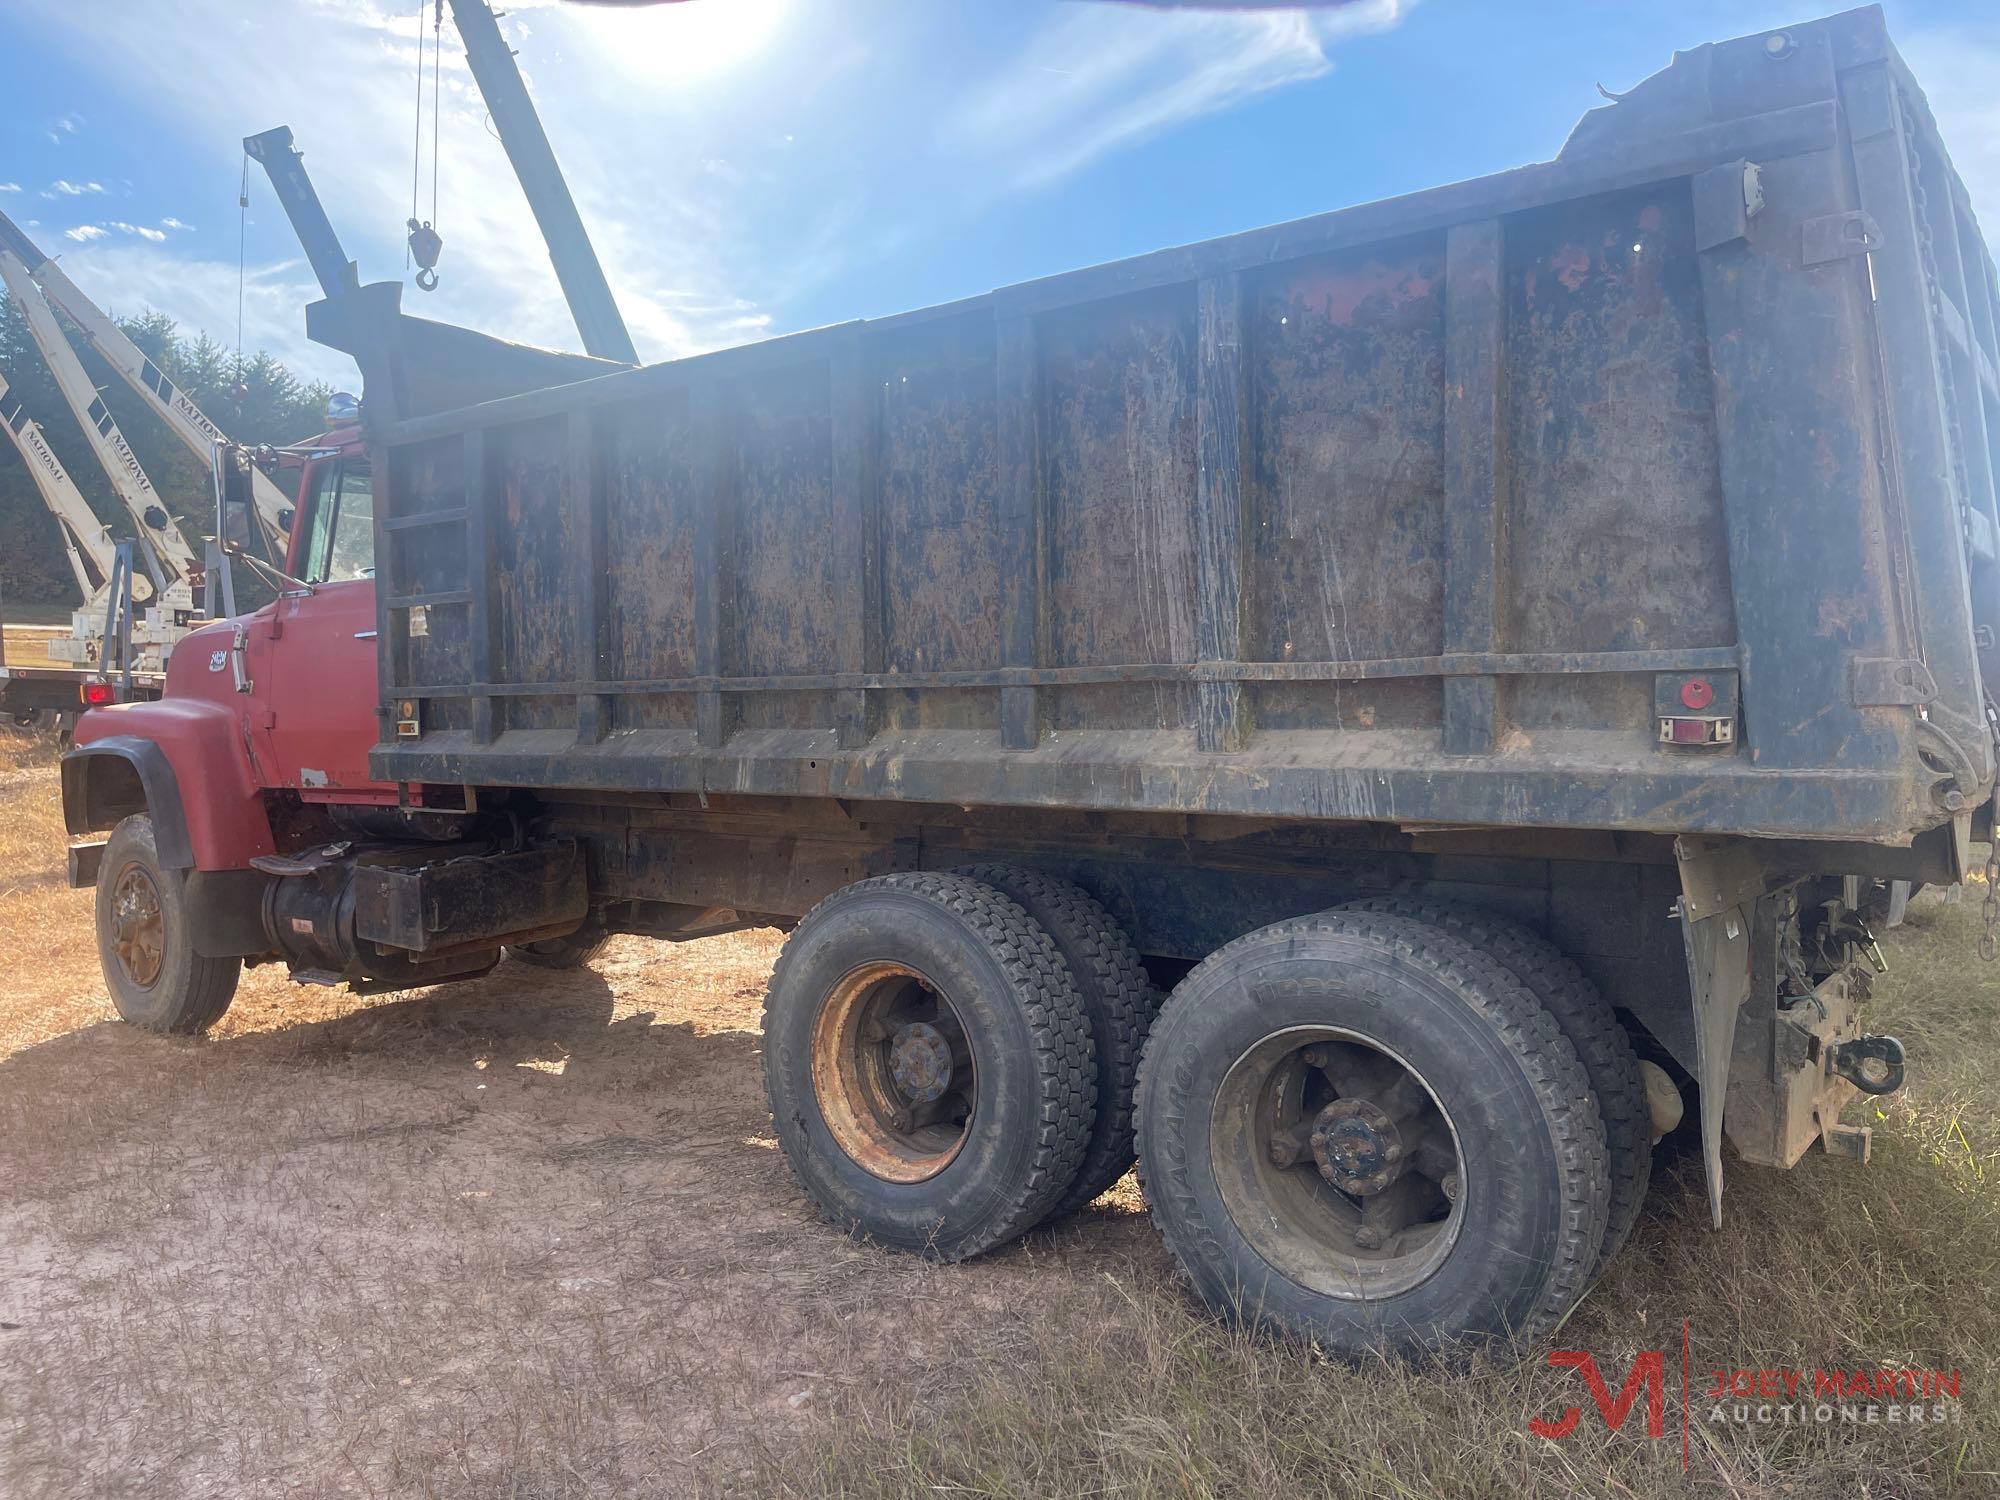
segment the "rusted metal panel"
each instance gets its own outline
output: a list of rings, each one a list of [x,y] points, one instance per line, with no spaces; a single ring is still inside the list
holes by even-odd
[[[1195,297],[1182,289],[1070,311],[1041,323],[1047,514],[1048,661],[1059,666],[1192,661],[1196,658],[1196,429]],[[1049,711],[1051,727],[1169,728],[1190,722],[1193,695],[1173,685],[1108,685],[1060,691]]]
[[[572,541],[568,549],[573,573],[571,582],[577,600],[574,648],[579,676],[595,681],[611,676],[606,645],[607,606],[609,591],[605,498],[596,412],[581,409],[566,415],[564,446],[563,526]],[[607,695],[585,693],[577,699],[577,733],[580,743],[599,743],[609,731],[614,699]]]
[[[2000,394],[1992,268],[1933,127],[1876,17],[1862,13],[1692,52],[1583,122],[1557,162],[1030,284],[944,308],[812,332],[387,425],[394,527],[426,505],[464,510],[465,524],[393,531],[390,615],[428,599],[429,636],[394,639],[392,688],[426,700],[424,736],[377,751],[378,775],[533,787],[867,799],[946,805],[1909,842],[1989,786],[1976,625],[2000,627],[2000,520],[1991,485]],[[1674,739],[1675,695],[1715,692],[1726,681],[1730,733]]]
[[[1709,343],[1719,475],[1730,501],[1729,569],[1736,582],[1737,626],[1746,642],[1783,643],[1745,651],[1741,691],[1759,710],[1744,718],[1749,754],[1760,766],[1863,766],[1915,761],[1914,714],[1862,709],[1850,688],[1854,660],[1902,654],[1888,563],[1892,553],[1876,425],[1852,417],[1868,411],[1874,372],[1845,355],[1866,346],[1871,309],[1864,262],[1802,265],[1802,241],[1787,225],[1846,207],[1842,165],[1831,152],[1802,155],[1764,166],[1760,190],[1767,203],[1744,238],[1700,253],[1702,300],[1711,324],[1730,333]],[[1782,390],[1772,389],[1768,373],[1776,366],[1788,372]],[[1831,496],[1841,497],[1837,525],[1828,514]]]
[[[1722,495],[1715,451],[1714,408],[1688,189],[1684,182],[1516,217],[1508,225],[1508,377],[1511,564],[1522,584],[1509,591],[1509,641],[1517,650],[1632,649],[1726,644],[1735,639]]]
[[[880,672],[883,660],[877,484],[880,408],[867,347],[858,330],[835,351],[830,361],[830,523],[827,539],[838,625],[837,660],[860,664],[865,672]],[[881,724],[877,691],[859,686],[840,690],[835,717],[840,747],[854,750],[867,744]]]
[[[425,682],[469,684],[473,681],[467,614],[463,608],[441,607],[413,615],[410,610],[385,607],[388,599],[465,591],[468,585],[463,438],[445,438],[394,450],[387,466],[388,502],[394,517],[456,515],[457,521],[397,531],[378,580],[393,661],[393,681],[407,686]],[[437,729],[463,729],[470,723],[468,699],[439,698],[426,706],[425,723]]]
[[[1251,327],[1254,479],[1247,604],[1253,658],[1281,663],[1430,654],[1443,649],[1443,555],[1444,265],[1440,240],[1427,239],[1276,268],[1258,278]],[[1439,721],[1439,685],[1415,682],[1365,686],[1277,685],[1252,690],[1255,724],[1274,729],[1435,727]]]
[[[831,422],[827,364],[816,361],[736,386],[731,437],[734,475],[734,615],[724,626],[723,668],[732,675],[754,676],[834,670],[859,663],[842,660],[843,624],[852,602],[840,592],[845,575],[835,559],[855,537],[836,537],[831,480]]]
[[[1510,560],[1504,548],[1503,498],[1509,485],[1506,440],[1505,249],[1503,223],[1492,218],[1453,227],[1447,238],[1446,315],[1443,434],[1444,460],[1444,639],[1448,650],[1487,651],[1501,648],[1502,586]],[[1500,709],[1497,677],[1451,678],[1444,683],[1443,744],[1448,754],[1487,754],[1497,747]]]
[[[996,505],[996,569],[1001,660],[1006,666],[1031,667],[1042,665],[1048,650],[1048,534],[1043,402],[1039,377],[1040,353],[1036,328],[1030,319],[1006,317],[996,327],[995,372],[998,467]],[[1009,686],[1001,690],[1002,743],[1009,750],[1031,749],[1040,742],[1045,708],[1037,688]]]
[[[1197,574],[1194,599],[1197,659],[1208,663],[1240,659],[1243,635],[1244,453],[1247,443],[1243,278],[1235,272],[1203,280],[1198,287],[1197,481],[1195,524]],[[1244,748],[1249,729],[1244,690],[1238,681],[1206,681],[1196,685],[1196,744],[1204,751],[1234,751]]]
[[[489,538],[493,660],[508,681],[519,683],[563,683],[578,680],[577,621],[580,599],[576,558],[589,550],[588,528],[578,526],[569,497],[568,420],[554,416],[518,427],[499,429],[488,438],[485,516]],[[537,697],[508,698],[497,722],[506,728],[550,728],[571,722],[571,704]]]
[[[695,445],[687,392],[677,391],[658,398],[621,404],[598,413],[598,466],[601,472],[605,528],[604,680],[682,679],[696,672],[695,630],[697,595],[694,560],[701,501],[695,478]],[[694,704],[686,698],[624,696],[614,697],[610,724],[617,730],[692,726]]]
[[[1001,507],[994,324],[978,316],[935,330],[933,337],[885,338],[879,360],[882,412],[880,523],[882,552],[883,668],[891,672],[988,668],[1003,665],[1001,559],[1007,548]],[[1032,619],[1023,664],[1033,665]]]
[[[727,392],[719,384],[705,383],[691,389],[688,397],[693,455],[694,513],[691,520],[694,619],[692,634],[696,675],[713,678],[724,672],[724,637],[734,612],[735,570],[734,496],[736,479]],[[711,688],[697,694],[694,707],[697,741],[706,749],[721,746],[733,726],[729,718],[734,702]]]

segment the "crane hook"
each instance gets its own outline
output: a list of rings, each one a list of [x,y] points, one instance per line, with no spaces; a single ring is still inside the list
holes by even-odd
[[[414,279],[419,287],[428,292],[436,289],[438,282],[435,266],[442,247],[442,240],[429,221],[418,222],[414,217],[408,220],[409,233],[408,242],[412,257],[419,268]]]

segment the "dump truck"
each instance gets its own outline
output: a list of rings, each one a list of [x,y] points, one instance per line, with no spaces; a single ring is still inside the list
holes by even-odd
[[[321,216],[298,215],[325,291],[307,327],[362,366],[365,442],[300,501],[283,598],[194,635],[173,654],[164,701],[91,711],[62,770],[73,881],[95,886],[105,981],[127,1020],[172,1033],[213,1024],[248,963],[366,992],[477,978],[502,961],[579,965],[612,933],[681,940],[757,925],[788,932],[764,1005],[762,1067],[778,1144],[828,1220],[891,1247],[956,1261],[1083,1207],[1137,1162],[1151,1214],[1199,1295],[1227,1314],[1350,1352],[1535,1335],[1564,1314],[1634,1231],[1658,1138],[1687,1110],[1719,1224],[1724,1160],[1788,1167],[1812,1147],[1865,1159],[1869,1135],[1842,1107],[1901,1085],[1903,1049],[1862,1019],[1888,889],[1965,881],[1993,824],[1998,346],[1994,265],[1919,88],[1872,7],[1696,49],[1582,119],[1554,161],[888,316],[629,370],[404,316],[395,284],[361,285]]]

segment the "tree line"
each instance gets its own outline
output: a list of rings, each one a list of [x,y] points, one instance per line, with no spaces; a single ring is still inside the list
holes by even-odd
[[[203,332],[189,337],[169,316],[153,311],[116,320],[125,333],[208,417],[238,442],[285,444],[322,432],[328,385],[302,380],[265,351],[241,357]],[[0,443],[0,608],[10,613],[19,606],[72,606],[78,602],[56,523],[40,499],[33,477],[10,442]],[[185,448],[64,319],[82,363],[156,490],[198,551],[200,536],[213,531],[213,499],[208,465]],[[120,537],[134,530],[12,301],[0,295],[0,371],[99,517]]]

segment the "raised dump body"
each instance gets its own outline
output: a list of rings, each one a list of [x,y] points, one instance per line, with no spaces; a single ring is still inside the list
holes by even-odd
[[[1725,1130],[1744,1161],[1789,1166],[1814,1144],[1865,1158],[1870,1136],[1842,1107],[1901,1085],[1902,1047],[1861,1027],[1872,921],[1897,905],[1892,883],[1962,879],[1994,778],[1984,673],[1995,647],[1995,272],[1915,86],[1871,9],[1694,51],[1583,122],[1556,162],[902,315],[586,380],[573,362],[395,315],[396,286],[357,287],[289,157],[273,172],[327,279],[310,326],[363,363],[367,430],[330,433],[302,483],[284,596],[177,649],[164,702],[87,714],[63,786],[79,880],[96,880],[106,984],[129,1020],[198,1031],[223,1014],[241,961],[283,961],[299,979],[387,990],[481,976],[501,959],[580,964],[613,932],[686,939],[758,924],[790,931],[766,994],[761,1058],[777,1141],[822,1212],[887,1244],[958,1259],[1091,1201],[1138,1156],[1165,1239],[1211,1304],[1354,1352],[1547,1329],[1635,1230],[1656,1139],[1694,1105],[1716,1215]],[[217,463],[222,513],[249,504],[242,456]]]
[[[380,561],[384,690],[423,707],[375,758],[383,778],[1433,823],[1768,834],[1900,842],[1983,797],[1993,771],[1975,640],[1994,625],[1995,270],[1921,97],[1870,11],[1695,51],[1583,121],[1555,162],[1053,278],[931,310],[822,330],[391,425]]]

